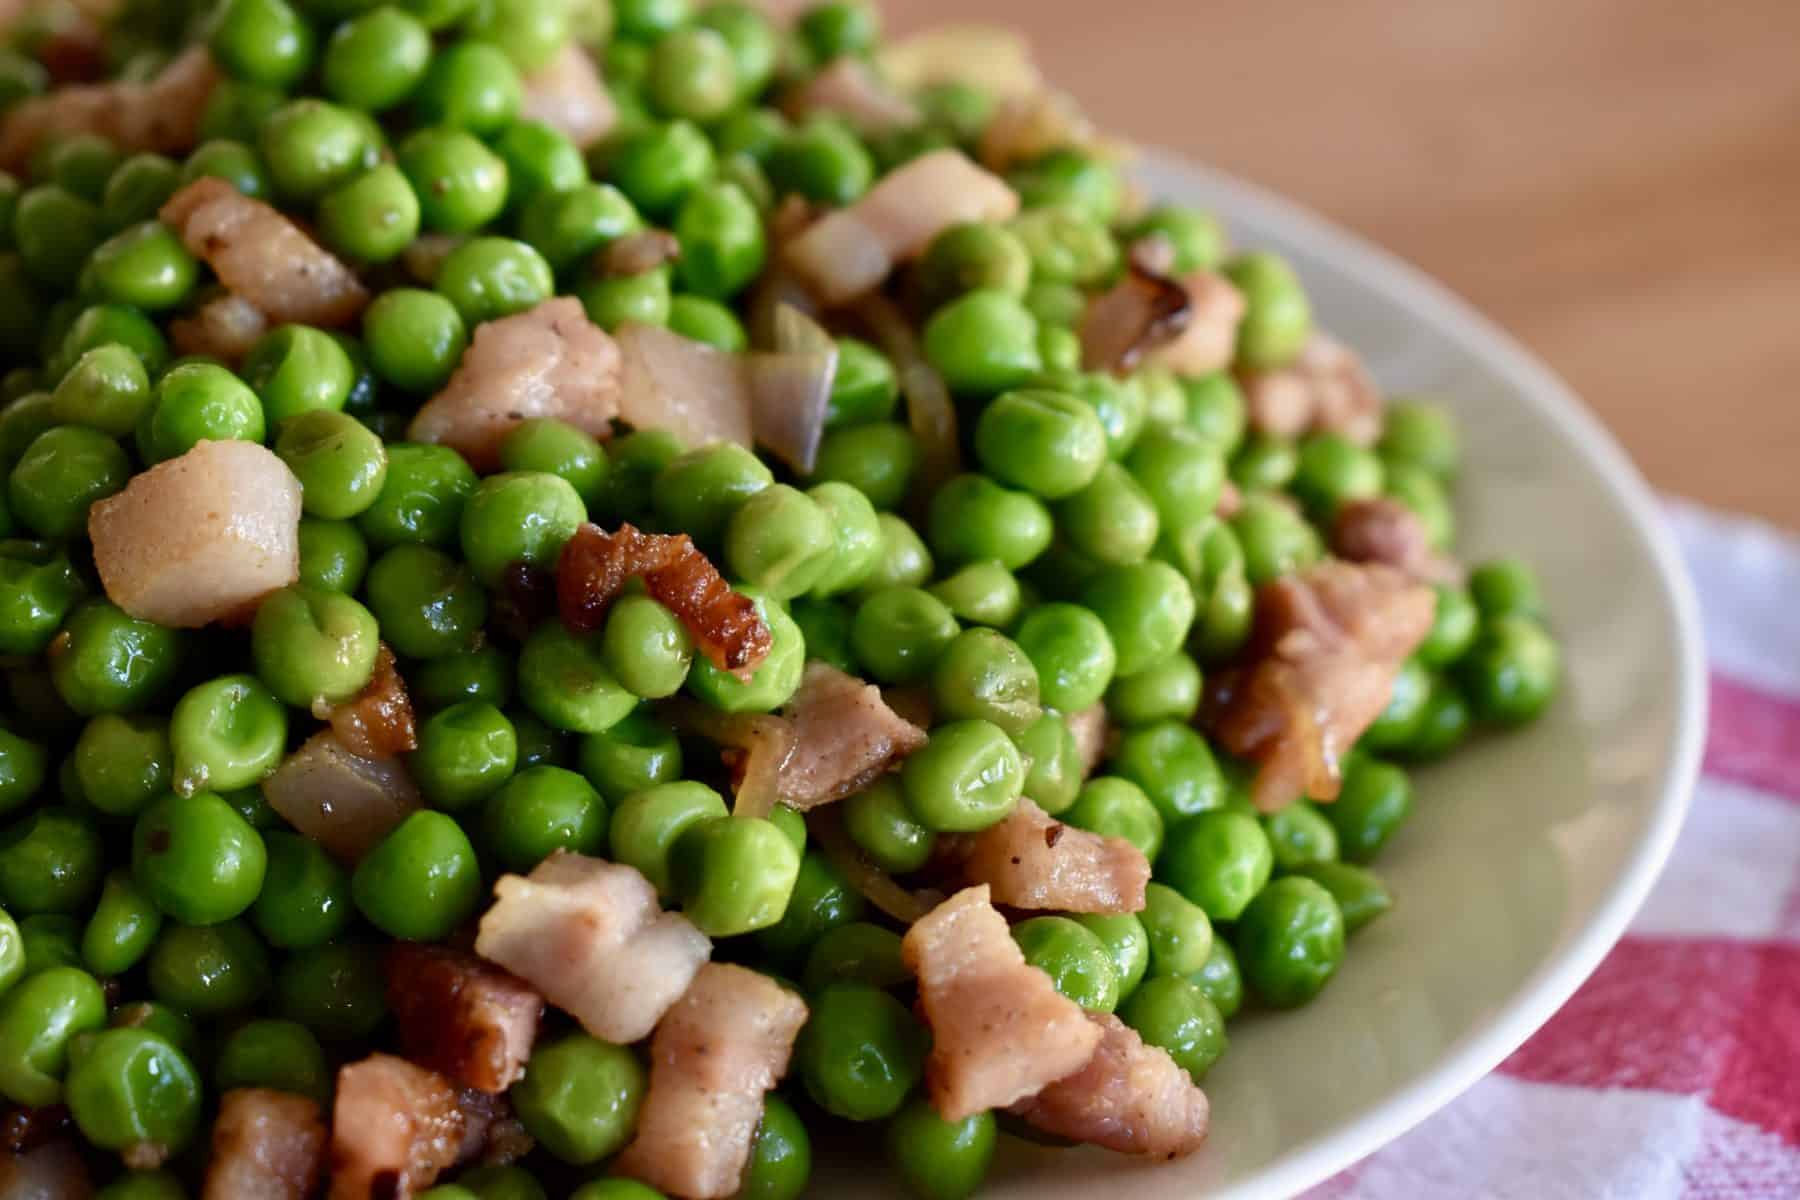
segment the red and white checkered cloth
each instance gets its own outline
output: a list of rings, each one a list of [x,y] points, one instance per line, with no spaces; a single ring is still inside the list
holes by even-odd
[[[1499,1200],[1760,1200],[1800,1198],[1800,542],[1761,526],[1680,506],[1668,513],[1700,596],[1712,672],[1710,724],[1702,780],[1669,865],[1623,940],[1561,1011],[1493,1074],[1418,1128],[1311,1192],[1309,1200],[1481,1197]]]

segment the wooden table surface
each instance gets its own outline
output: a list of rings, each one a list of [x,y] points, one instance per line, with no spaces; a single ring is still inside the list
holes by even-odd
[[[896,31],[950,21],[1001,22],[1027,31],[1048,74],[1108,128],[1137,141],[1169,146],[1283,192],[1397,252],[1461,293],[1540,353],[1595,408],[1658,488],[1800,528],[1800,48],[1800,5],[1790,0],[1743,0],[1700,7],[1643,0],[1209,0],[888,0],[888,22]]]

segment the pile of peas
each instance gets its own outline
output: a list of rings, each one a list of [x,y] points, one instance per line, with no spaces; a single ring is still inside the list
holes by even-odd
[[[867,138],[831,115],[790,122],[770,99],[786,83],[878,43],[877,15],[861,0],[829,0],[782,29],[750,5],[679,0],[133,0],[107,36],[109,70],[146,79],[185,43],[204,40],[224,73],[186,158],[126,153],[90,134],[50,141],[20,178],[0,174],[0,649],[0,1096],[16,1107],[67,1106],[106,1200],[165,1200],[199,1194],[211,1110],[222,1090],[257,1085],[330,1101],[336,1066],[393,1043],[380,962],[387,940],[446,940],[479,913],[493,879],[564,848],[633,865],[734,960],[781,975],[811,1006],[789,1081],[768,1100],[741,1196],[769,1200],[801,1194],[811,1166],[810,1126],[863,1123],[913,1195],[952,1200],[978,1190],[999,1135],[992,1114],[946,1123],[920,1092],[928,1034],[913,1013],[898,930],[849,885],[792,810],[734,819],[714,749],[676,731],[656,702],[680,692],[730,714],[779,710],[811,657],[880,684],[925,689],[936,720],[927,746],[839,809],[846,834],[873,865],[902,877],[926,865],[938,835],[988,828],[1025,796],[1073,826],[1129,839],[1155,864],[1146,910],[1134,916],[1035,916],[1013,927],[1021,951],[1076,1003],[1120,1017],[1199,1080],[1219,1057],[1240,1010],[1306,1004],[1340,967],[1347,939],[1393,903],[1370,868],[1414,804],[1407,766],[1444,757],[1477,729],[1527,723],[1553,699],[1559,661],[1531,570],[1506,558],[1438,590],[1435,623],[1347,764],[1341,797],[1260,815],[1246,798],[1250,775],[1194,727],[1206,675],[1243,647],[1257,585],[1320,560],[1325,526],[1345,500],[1387,494],[1418,513],[1440,550],[1452,547],[1457,434],[1437,407],[1397,402],[1372,450],[1325,432],[1291,441],[1249,433],[1235,377],[1083,372],[1076,327],[1088,298],[1116,279],[1134,238],[1166,237],[1177,273],[1221,270],[1248,299],[1235,367],[1269,369],[1291,361],[1312,329],[1306,294],[1278,256],[1235,252],[1210,214],[1170,204],[1135,212],[1116,166],[1074,145],[1011,169],[1020,216],[947,229],[895,283],[959,409],[967,469],[922,498],[895,364],[870,342],[844,334],[816,470],[798,479],[736,444],[684,451],[667,432],[626,430],[604,443],[555,420],[520,424],[485,478],[452,449],[401,440],[410,413],[449,378],[475,326],[565,292],[604,328],[642,321],[733,352],[748,347],[742,304],[772,254],[765,221],[784,196],[848,205],[889,169],[938,146],[973,148],[996,105],[968,83],[924,89],[918,126]],[[205,438],[269,444],[303,484],[299,582],[266,598],[246,630],[158,628],[107,602],[85,537],[88,506]],[[299,216],[379,293],[354,331],[274,328],[237,367],[172,354],[165,325],[210,294],[206,270],[155,217],[163,199],[207,175]],[[763,612],[774,650],[748,681],[712,668],[668,609],[631,594],[586,638],[550,621],[525,629],[501,581],[511,563],[548,565],[583,520],[687,532]],[[538,1149],[517,1166],[469,1170],[425,1193],[434,1200],[655,1200],[644,1185],[607,1177],[647,1087],[643,1049],[598,1042],[553,1013],[511,1101]],[[354,696],[372,675],[380,641],[393,648],[422,723],[406,768],[428,803],[352,866],[287,827],[258,786],[316,726],[311,706]],[[522,82],[573,39],[596,54],[621,119],[590,154],[521,112]],[[633,276],[600,273],[599,251],[651,226],[675,233],[679,259]],[[0,111],[47,87],[29,21],[0,55]],[[1119,735],[1100,773],[1085,780],[1067,717],[1102,700]],[[174,1154],[159,1171],[124,1171],[117,1152],[147,1141]],[[427,233],[459,239],[426,270],[407,254]],[[1213,515],[1227,479],[1246,495],[1235,516]]]

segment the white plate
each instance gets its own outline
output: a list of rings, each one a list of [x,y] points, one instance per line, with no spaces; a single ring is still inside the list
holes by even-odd
[[[1698,769],[1704,723],[1704,661],[1694,598],[1647,487],[1611,437],[1547,369],[1465,304],[1399,261],[1283,201],[1212,172],[1152,154],[1142,170],[1153,195],[1207,207],[1228,221],[1236,244],[1280,250],[1304,277],[1320,323],[1361,351],[1389,393],[1427,393],[1451,405],[1464,435],[1466,463],[1457,496],[1461,548],[1471,560],[1506,551],[1524,554],[1542,574],[1552,621],[1565,647],[1566,690],[1544,719],[1524,733],[1482,739],[1440,766],[1418,772],[1415,815],[1378,864],[1397,897],[1397,909],[1357,936],[1341,973],[1314,1004],[1292,1013],[1250,1015],[1233,1024],[1231,1049],[1205,1082],[1215,1118],[1207,1147],[1186,1162],[1145,1166],[1094,1150],[1048,1151],[1005,1138],[984,1198],[1285,1196],[1320,1181],[1403,1133],[1489,1072],[1557,1010],[1616,942],[1664,863],[1681,823]],[[834,1171],[820,1180],[826,1195],[860,1194],[867,1186]]]

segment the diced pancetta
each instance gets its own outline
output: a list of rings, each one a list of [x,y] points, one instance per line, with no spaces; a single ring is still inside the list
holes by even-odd
[[[943,1118],[954,1121],[1037,1094],[1043,1087],[1081,1068],[1101,1040],[1101,1029],[1087,1021],[1081,1007],[1058,993],[1047,974],[1027,964],[1004,919],[991,905],[989,887],[975,886],[956,893],[912,925],[902,942],[903,961],[918,980],[920,1007],[934,1039],[925,1072],[931,1102]]]
[[[780,800],[802,812],[859,792],[900,759],[922,747],[927,740],[924,730],[898,716],[883,700],[880,688],[844,673],[820,660],[808,662],[801,684],[784,716],[792,725],[791,748],[778,773],[777,788]]]
[[[395,1016],[401,1045],[408,1058],[443,1075],[456,1085],[492,1093],[502,1092],[522,1076],[533,1046],[544,1005],[542,997],[523,981],[469,953],[438,946],[396,941],[386,952],[387,1006]]]
[[[685,1200],[714,1200],[738,1193],[764,1106],[764,1096],[786,1073],[795,1040],[809,1013],[801,998],[765,975],[740,966],[709,963],[701,968],[687,991],[657,1027],[650,1048],[650,1082],[634,1138],[613,1164],[616,1170]]]
[[[918,125],[922,118],[917,106],[880,76],[868,60],[852,55],[841,55],[785,97],[784,105],[790,117],[799,121],[816,114],[837,115],[864,135],[877,135]]]
[[[394,758],[363,758],[346,749],[332,730],[323,730],[306,741],[262,782],[262,790],[271,807],[299,831],[345,863],[354,863],[423,804],[421,796],[400,761]]]
[[[518,314],[481,324],[446,386],[418,410],[407,430],[409,440],[445,444],[459,451],[478,471],[494,470],[499,464],[499,444],[508,432],[530,418],[553,418],[572,424],[596,436],[609,436],[611,419],[618,411],[621,360],[619,348],[605,332],[588,320],[578,300],[559,296]]]
[[[208,1161],[202,1200],[306,1200],[313,1195],[324,1169],[327,1135],[319,1105],[307,1097],[264,1088],[239,1088],[224,1093],[212,1131],[211,1154]]]
[[[1151,352],[1151,361],[1184,376],[1201,376],[1225,369],[1232,361],[1238,328],[1246,310],[1246,302],[1242,294],[1224,277],[1212,272],[1200,271],[1180,281],[1189,298],[1192,318],[1173,340]]]
[[[386,642],[378,644],[376,665],[370,678],[358,693],[335,704],[320,699],[313,704],[313,715],[328,722],[340,743],[353,754],[366,759],[383,759],[414,750],[417,746],[415,714],[404,681],[398,673],[395,656]]]
[[[1160,1158],[1176,1158],[1192,1153],[1204,1143],[1209,1123],[1209,1103],[1205,1094],[1164,1050],[1144,1043],[1137,1032],[1112,1015],[1095,1013],[1087,1018],[1104,1033],[1097,1050],[1083,1067],[1013,1106],[1010,1111],[1044,1133],[1125,1153]]]
[[[1381,393],[1359,357],[1352,349],[1324,334],[1315,332],[1292,363],[1274,370],[1244,373],[1241,380],[1249,426],[1260,433],[1289,439],[1310,432],[1333,432],[1360,446],[1372,446],[1380,436],[1383,418]]]
[[[235,368],[269,329],[268,320],[261,310],[241,297],[225,292],[204,301],[189,315],[175,318],[169,322],[169,339],[179,354],[210,357]]]
[[[545,65],[523,80],[522,118],[541,121],[562,133],[581,149],[587,150],[605,137],[616,124],[617,110],[591,54],[571,40]]]
[[[186,452],[133,477],[121,492],[93,504],[87,521],[95,562],[108,598],[132,616],[169,627],[196,627],[247,613],[265,595],[297,580],[299,571],[298,529],[302,511],[301,484],[283,461],[264,446],[250,441],[202,441]]]
[[[1082,913],[1134,913],[1142,910],[1151,867],[1143,852],[1123,838],[1104,836],[1067,825],[1045,814],[1032,800],[1022,797],[1010,816],[980,833],[968,836],[960,873],[965,881],[989,886],[993,902],[1017,909]]]
[[[1069,715],[1065,720],[1074,737],[1083,769],[1084,776],[1091,775],[1105,756],[1110,727],[1107,715],[1103,702],[1097,702],[1087,708]]]
[[[1382,563],[1392,566],[1421,581],[1431,583],[1459,583],[1462,573],[1457,563],[1434,549],[1424,522],[1418,514],[1396,498],[1379,496],[1346,501],[1339,506],[1330,529],[1331,552],[1348,561],[1360,563]]]
[[[21,101],[0,117],[0,168],[17,172],[26,167],[34,151],[47,140],[89,132],[106,138],[123,154],[145,151],[180,157],[195,145],[206,102],[220,76],[205,46],[194,46],[176,57],[149,82],[117,81],[66,86]]]
[[[592,1036],[623,1045],[643,1039],[684,992],[712,950],[709,939],[680,914],[662,912],[654,887],[635,869],[559,850],[534,868],[529,876],[505,875],[495,885],[496,901],[481,919],[475,951],[530,983],[552,1004],[572,1015]]]
[[[457,1161],[463,1141],[465,1119],[460,1109],[456,1090],[439,1074],[394,1056],[378,1053],[339,1069],[331,1131],[329,1200],[374,1200],[379,1197],[405,1198],[430,1186],[441,1173]]]

